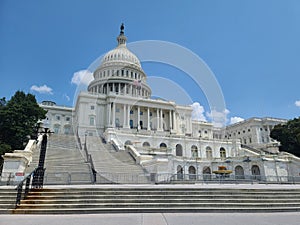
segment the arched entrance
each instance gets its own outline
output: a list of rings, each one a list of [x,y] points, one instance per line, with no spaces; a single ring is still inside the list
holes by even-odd
[[[182,145],[181,144],[177,144],[176,147],[176,156],[182,156],[183,154],[182,149]]]
[[[194,166],[190,166],[188,170],[189,174],[189,179],[192,180],[196,180],[196,170]]]
[[[255,165],[253,165],[251,169],[252,174],[252,178],[258,180],[262,179],[261,178],[260,174],[260,170],[259,166]]]
[[[203,180],[211,180],[211,171],[210,167],[204,167],[203,170]]]
[[[182,166],[178,165],[177,168],[177,180],[183,180],[183,170]]]
[[[238,179],[245,179],[244,172],[244,170],[242,166],[236,166],[235,169],[235,178]]]

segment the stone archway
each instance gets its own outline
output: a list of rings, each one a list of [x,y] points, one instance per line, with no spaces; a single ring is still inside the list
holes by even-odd
[[[176,170],[177,176],[177,180],[183,180],[183,167],[179,165],[177,167],[177,172]]]
[[[211,171],[210,167],[207,166],[203,168],[203,180],[211,180]]]
[[[261,180],[261,177],[260,170],[259,166],[255,165],[254,164],[251,168],[252,176],[253,179],[257,180]]]
[[[192,180],[196,180],[196,168],[194,166],[190,166],[188,170],[189,174],[189,179]]]
[[[235,177],[237,180],[241,179],[245,179],[244,172],[244,170],[242,166],[239,165],[235,167]]]

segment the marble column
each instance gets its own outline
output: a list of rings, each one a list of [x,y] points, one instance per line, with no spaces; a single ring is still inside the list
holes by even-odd
[[[107,120],[108,118],[107,124],[109,128],[111,125],[111,103],[108,103],[107,106],[107,114],[108,112]]]
[[[127,105],[127,127],[130,128],[130,105]]]
[[[173,129],[176,133],[177,129],[177,122],[176,113],[174,109],[173,114]]]
[[[115,107],[115,103],[111,103],[113,104],[112,107],[113,105],[112,110],[112,127],[115,127],[115,111],[116,111]]]
[[[169,129],[171,132],[172,128],[172,113],[170,109],[169,114]]]
[[[152,129],[150,127],[150,110],[148,106],[147,111],[147,130],[148,130]]]
[[[157,113],[156,111],[157,119],[157,130],[160,130],[160,126],[159,115],[159,110],[157,107]]]
[[[140,106],[138,106],[137,111],[138,116],[137,119],[137,129],[140,130],[141,129],[140,124]]]
[[[160,109],[160,130],[163,130],[163,111],[164,110]]]
[[[123,128],[125,128],[127,123],[126,122],[126,106],[124,103],[123,108]]]

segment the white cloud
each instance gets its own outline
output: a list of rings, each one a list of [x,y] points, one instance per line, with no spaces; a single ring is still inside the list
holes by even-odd
[[[230,120],[230,124],[238,123],[239,122],[244,121],[244,119],[240,117],[238,117],[234,116],[236,117],[231,117]]]
[[[210,118],[212,122],[215,127],[224,127],[226,125],[227,121],[228,121],[227,116],[228,115],[230,111],[227,109],[226,109],[222,112],[214,110],[213,110],[210,112],[206,112],[207,117],[209,117]]]
[[[295,105],[298,107],[300,107],[300,100],[296,100],[298,101],[295,101]]]
[[[94,78],[93,79],[93,74],[88,70],[82,70],[75,72],[73,75],[71,82],[73,84],[75,84],[79,86],[81,84],[82,84],[87,86]]]
[[[64,94],[63,97],[64,98],[68,101],[70,101],[70,97],[66,94]]]
[[[35,85],[31,86],[30,90],[33,91],[43,94],[51,94],[51,95],[53,94],[52,89],[53,88],[51,88],[46,85],[39,86]]]
[[[193,109],[192,114],[192,119],[194,120],[203,121],[207,121],[207,120],[204,115],[204,107],[199,104],[201,103],[197,102],[195,102],[191,105]]]

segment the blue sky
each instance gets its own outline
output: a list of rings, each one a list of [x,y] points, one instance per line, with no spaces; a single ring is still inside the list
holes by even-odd
[[[125,33],[129,42],[145,40],[159,40],[172,42],[188,48],[202,58],[214,73],[222,89],[229,113],[228,118],[241,117],[239,118],[262,117],[266,116],[290,119],[300,115],[300,1],[253,0],[245,1],[236,0],[178,1],[96,1],[61,0],[43,1],[1,0],[0,5],[0,97],[10,98],[17,90],[34,93],[39,101],[51,100],[60,105],[71,106],[77,85],[71,82],[74,73],[86,69],[98,57],[116,46],[116,37],[121,23],[125,22]],[[178,83],[187,91],[194,102],[199,102],[206,112],[204,116],[208,117],[209,107],[206,98],[182,72],[170,66],[156,63],[143,63],[142,65],[146,74],[164,77]],[[46,93],[38,92],[39,88]]]

